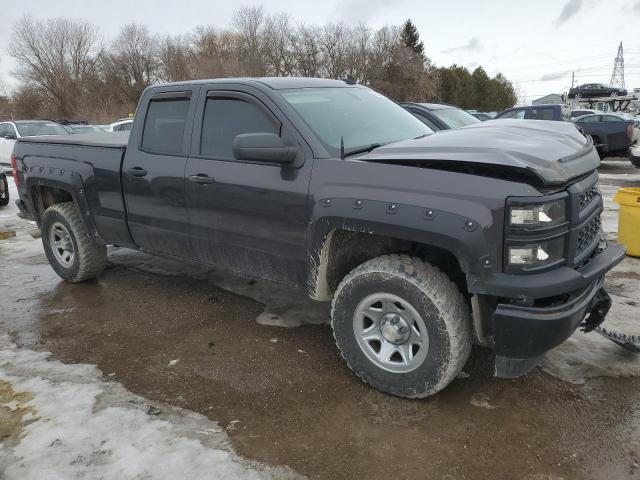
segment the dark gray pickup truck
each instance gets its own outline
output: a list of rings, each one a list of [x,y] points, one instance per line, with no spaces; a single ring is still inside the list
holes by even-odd
[[[408,398],[433,395],[452,381],[464,366],[474,342],[496,349],[496,376],[515,377],[529,372],[549,350],[567,339],[579,325],[590,331],[603,321],[611,302],[603,287],[603,276],[625,256],[622,248],[602,241],[600,218],[603,204],[598,188],[598,156],[590,140],[571,124],[505,120],[482,123],[436,134],[396,103],[365,87],[339,81],[317,79],[269,78],[196,81],[149,87],[142,95],[130,134],[28,138],[18,140],[12,161],[23,215],[38,222],[48,260],[61,278],[75,283],[96,277],[105,267],[108,244],[201,263],[306,289],[313,299],[332,302],[332,324],[336,342],[347,363],[362,380],[383,391]]]

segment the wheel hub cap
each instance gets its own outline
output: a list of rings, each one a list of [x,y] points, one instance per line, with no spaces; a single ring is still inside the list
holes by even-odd
[[[75,250],[71,236],[66,226],[59,222],[56,222],[50,227],[49,238],[51,248],[54,255],[59,264],[68,269],[73,263],[75,256]]]
[[[353,318],[353,331],[359,347],[366,357],[377,366],[387,371],[395,373],[406,373],[418,368],[426,359],[429,348],[429,337],[426,324],[418,311],[406,300],[396,295],[381,292],[367,296],[356,307]]]
[[[400,315],[395,313],[388,313],[383,316],[380,328],[382,336],[385,340],[394,344],[401,344],[406,343],[410,336],[409,326],[407,321]]]

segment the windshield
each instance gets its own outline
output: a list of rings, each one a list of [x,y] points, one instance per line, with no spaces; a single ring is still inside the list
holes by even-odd
[[[19,134],[21,137],[25,137],[43,135],[60,135],[69,134],[69,132],[60,125],[53,122],[16,122],[16,126]]]
[[[324,144],[331,154],[336,156],[340,153],[341,138],[344,142],[345,153],[376,144],[380,145],[430,134],[432,130],[403,108],[377,92],[364,87],[346,87],[344,88],[311,88],[288,90],[282,92],[283,97],[296,111]]]
[[[431,110],[431,113],[452,129],[457,128],[476,123],[480,123],[480,120],[463,110],[456,108],[445,108],[443,109]]]

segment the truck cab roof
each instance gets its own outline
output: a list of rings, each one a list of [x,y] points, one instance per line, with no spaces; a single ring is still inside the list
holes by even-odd
[[[359,85],[351,83],[345,80],[338,80],[318,78],[298,77],[239,77],[237,78],[205,79],[199,80],[193,80],[157,85],[149,87],[151,89],[161,89],[167,87],[185,85],[196,85],[218,83],[236,83],[250,85],[266,86],[274,90],[278,90],[304,88],[322,88],[333,87],[337,88],[352,87],[359,87]]]

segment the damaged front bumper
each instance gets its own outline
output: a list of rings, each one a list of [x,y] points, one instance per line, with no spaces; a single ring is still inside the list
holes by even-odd
[[[624,257],[624,248],[619,245],[611,245],[594,257],[591,262],[581,269],[573,270],[577,275],[575,281],[567,284],[566,277],[559,275],[553,283],[553,278],[543,289],[551,288],[559,298],[547,305],[537,306],[534,301],[533,306],[508,303],[498,303],[493,313],[493,325],[496,356],[495,376],[502,378],[515,378],[526,374],[542,361],[545,353],[563,342],[572,335],[581,324],[585,331],[590,331],[602,324],[611,305],[611,299],[603,288],[604,274],[621,261]],[[538,284],[537,275],[515,278],[516,285],[522,293],[528,293],[527,282]]]

